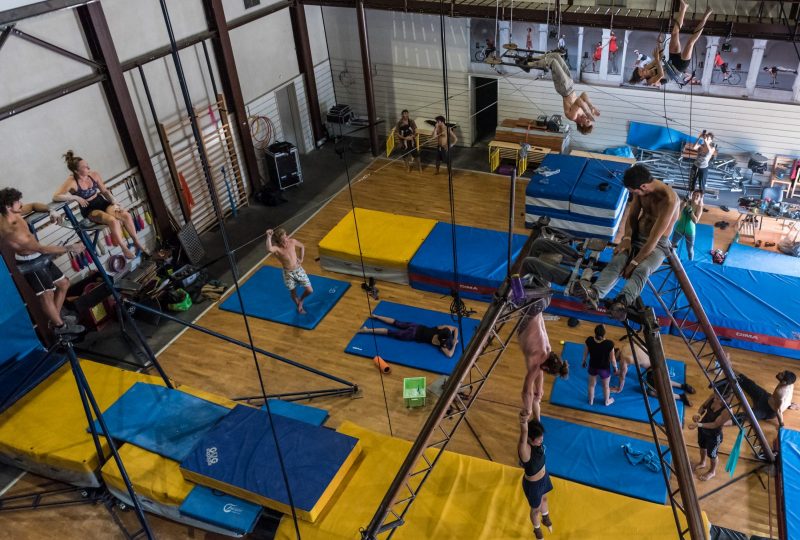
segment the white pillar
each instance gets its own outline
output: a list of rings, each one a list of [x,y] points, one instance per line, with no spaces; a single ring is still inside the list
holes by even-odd
[[[606,80],[608,78],[609,58],[609,47],[608,47],[610,39],[610,29],[602,29],[602,35],[601,42],[603,46],[602,49],[601,56],[599,73],[600,79]]]
[[[510,43],[511,39],[510,30],[510,23],[507,21],[499,21],[498,26],[498,30],[499,40],[496,46],[498,50],[498,56],[504,53],[503,45]]]
[[[792,89],[793,94],[792,99],[795,102],[800,102],[800,64],[798,64],[797,70],[798,74],[795,79]]]
[[[580,82],[581,76],[581,67],[583,51],[583,41],[584,27],[578,27],[578,40],[576,58],[576,63],[575,67],[576,71],[576,80]]]
[[[715,59],[719,44],[719,36],[705,36],[707,47],[705,55],[703,72],[701,80],[701,87],[704,94],[709,92],[713,71],[715,67]]]
[[[549,30],[547,24],[538,24],[538,43],[535,44],[536,49],[540,51],[546,52],[548,49],[548,34]]]
[[[767,41],[759,39],[753,39],[753,48],[748,75],[746,82],[746,92],[747,96],[752,96],[754,93],[757,78],[761,69],[761,65]]]
[[[627,52],[629,39],[631,34],[631,30],[626,30],[624,36],[622,51],[621,57],[618,58],[618,70],[621,75],[624,82],[629,74],[625,69],[627,58]]]

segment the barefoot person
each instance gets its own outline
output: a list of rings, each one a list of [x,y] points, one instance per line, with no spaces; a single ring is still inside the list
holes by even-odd
[[[446,123],[444,116],[437,116],[435,126],[432,134],[430,140],[435,140],[437,145],[436,173],[437,175],[443,161],[450,171],[449,151],[457,143],[458,139],[453,127],[449,127]]]
[[[403,341],[411,341],[433,345],[438,348],[449,358],[453,356],[458,340],[458,328],[450,325],[441,325],[434,327],[409,322],[401,321],[388,317],[372,314],[370,318],[384,323],[394,328],[370,328],[365,326],[360,329],[358,333],[371,333],[377,335],[383,335]]]
[[[0,244],[14,252],[17,268],[32,288],[56,335],[78,334],[84,331],[84,327],[76,324],[74,317],[61,316],[61,311],[69,286],[69,281],[52,261],[50,256],[68,253],[81,253],[84,249],[83,243],[76,243],[64,246],[41,245],[29,228],[23,216],[34,211],[50,212],[51,221],[56,221],[57,216],[41,203],[22,204],[22,193],[13,188],[5,188],[0,191]]]
[[[544,539],[540,524],[544,524],[552,533],[552,522],[550,518],[547,497],[547,493],[553,490],[553,486],[545,466],[545,448],[543,444],[544,426],[537,420],[533,419],[529,420],[522,410],[519,417],[520,427],[520,434],[518,444],[518,456],[524,471],[522,483],[523,491],[530,506],[530,517],[534,530],[534,534],[537,539]]]
[[[306,313],[303,306],[304,301],[313,291],[309,278],[301,265],[304,259],[305,249],[303,244],[288,235],[284,229],[280,228],[274,230],[270,229],[266,230],[266,248],[268,253],[275,255],[282,264],[284,283],[289,290],[293,301],[297,306],[297,311],[302,314]],[[296,290],[298,286],[305,288],[302,295],[298,297]],[[299,257],[295,251],[299,249]]]
[[[625,171],[623,182],[632,198],[623,238],[614,250],[614,257],[602,271],[594,284],[584,280],[576,280],[571,288],[571,294],[584,299],[588,308],[597,309],[599,303],[613,288],[621,276],[627,280],[619,296],[613,300],[609,308],[609,315],[620,321],[626,320],[628,309],[640,295],[651,273],[661,266],[671,247],[670,239],[674,225],[679,216],[679,200],[673,189],[661,181],[654,179],[645,165],[635,165]]]
[[[594,334],[585,340],[586,348],[582,363],[582,367],[586,368],[588,359],[588,403],[593,406],[596,383],[598,376],[601,380],[605,407],[614,403],[614,399],[610,397],[610,380],[613,366],[614,373],[618,371],[617,361],[615,357],[614,342],[605,338],[606,330],[604,325],[600,324],[595,327]]]
[[[750,398],[754,415],[757,420],[770,420],[775,419],[780,427],[784,426],[783,413],[787,410],[800,410],[800,405],[792,402],[796,377],[795,373],[786,369],[776,375],[778,383],[771,394],[740,372],[737,379],[742,389]]]
[[[133,219],[129,212],[119,205],[97,171],[91,170],[86,160],[75,155],[70,149],[64,156],[67,167],[71,173],[54,194],[53,200],[63,202],[77,201],[82,216],[96,223],[108,226],[115,245],[120,247],[124,256],[128,259],[135,259],[135,254],[129,250],[126,242],[123,237],[122,228],[124,227],[138,252],[145,252],[144,248],[138,239]]]
[[[698,429],[698,442],[701,460],[693,465],[693,470],[698,473],[700,480],[706,481],[715,476],[718,459],[718,450],[723,440],[722,426],[730,419],[730,414],[718,394],[714,392],[699,409],[698,414],[693,416],[693,423],[689,424],[688,429]],[[706,467],[706,457],[710,458],[710,465],[706,473],[700,474],[701,470]]]
[[[643,377],[648,395],[656,397],[654,377],[649,356],[646,352],[638,343],[634,343],[635,358],[629,345],[625,343],[627,336],[623,335],[619,340],[624,344],[614,350],[615,356],[619,363],[619,385],[610,389],[612,393],[618,393],[622,391],[624,387],[628,370],[631,366],[635,370],[635,364],[637,360],[641,369],[643,370]],[[681,401],[687,406],[691,407],[691,402],[689,401],[688,394],[694,394],[695,390],[691,385],[670,380],[671,387],[683,390],[685,394],[678,394],[673,392],[673,398]]]

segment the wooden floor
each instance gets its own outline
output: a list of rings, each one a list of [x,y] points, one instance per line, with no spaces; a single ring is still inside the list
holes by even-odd
[[[358,383],[361,391],[357,398],[330,398],[311,402],[330,411],[329,427],[350,419],[369,429],[413,440],[431,409],[430,402],[425,408],[409,410],[402,405],[402,377],[431,374],[396,366],[391,375],[382,378],[369,360],[342,353],[347,343],[370,312],[358,279],[351,279],[352,287],[313,332],[250,318],[250,324],[256,345]],[[182,335],[159,357],[164,368],[174,380],[230,397],[259,394],[259,385],[251,353],[190,330]],[[434,175],[430,166],[421,173],[407,173],[404,166],[377,159],[366,174],[354,175],[353,200],[358,207],[449,221],[447,174]],[[514,342],[487,384],[468,418],[494,461],[516,464],[517,414],[524,371],[521,353]],[[773,489],[774,479],[765,474],[749,477],[701,501],[712,523],[763,536],[771,534],[769,511],[776,505],[761,482]],[[10,516],[0,514],[0,538],[38,538],[47,531],[59,530],[62,537],[121,537],[102,507],[76,507]],[[497,229],[507,229],[508,178],[466,171],[454,171],[456,221],[460,224]],[[348,190],[343,191],[294,235],[308,247],[304,265],[308,273],[350,279],[324,271],[316,261],[318,241],[352,208]],[[259,360],[268,393],[332,387],[331,382],[267,358]],[[798,369],[797,361],[730,348],[733,365],[770,390],[775,384],[774,376],[780,369]],[[650,437],[648,425],[552,406],[544,400],[543,414],[645,439]],[[401,285],[379,282],[381,299],[447,312],[450,300]],[[247,340],[241,316],[213,308],[198,323],[236,338]],[[565,319],[546,323],[554,349],[561,340],[582,342],[594,325],[567,328]],[[215,536],[155,518],[151,520],[160,538],[211,538]],[[736,434],[728,429],[717,477],[706,483],[696,482],[700,495],[708,494],[728,479],[722,469]],[[473,433],[462,427],[449,449],[477,456],[485,456]],[[524,187],[522,182],[517,184],[515,218],[517,232],[524,233]],[[689,360],[683,345],[676,337],[663,336],[668,357]],[[687,381],[697,388],[705,388],[698,366],[687,361]],[[757,465],[743,448],[736,476],[752,471]],[[705,214],[704,221],[735,220],[735,213],[725,214],[716,209]],[[691,458],[697,457],[696,432],[684,430]],[[786,426],[800,430],[800,414],[789,411]],[[701,391],[685,414],[688,420],[705,397]],[[481,316],[486,304],[467,302]],[[775,424],[764,426],[770,440],[775,436]],[[733,230],[717,231],[718,241]],[[610,338],[618,338],[622,331],[613,329]],[[548,377],[545,397],[553,381]],[[269,258],[264,264],[277,264]],[[23,487],[36,479],[28,478]]]

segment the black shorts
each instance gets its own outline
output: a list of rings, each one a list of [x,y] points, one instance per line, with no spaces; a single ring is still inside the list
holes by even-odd
[[[99,194],[90,201],[87,207],[80,207],[81,215],[85,218],[89,218],[93,211],[100,211],[105,212],[111,204],[101,195],[103,194]]]
[[[688,68],[690,64],[690,60],[682,59],[680,53],[669,53],[669,62],[677,71],[682,72]]]
[[[703,428],[698,428],[698,444],[701,449],[705,450],[708,457],[713,459],[717,458],[718,450],[722,442],[723,438],[721,429],[717,430],[711,430]]]
[[[66,278],[60,269],[54,264],[50,258],[40,254],[38,258],[30,260],[16,260],[17,268],[27,281],[37,296],[49,291],[53,291],[56,289],[55,282]]]
[[[553,486],[548,472],[546,471],[544,476],[539,481],[529,481],[523,477],[522,484],[524,493],[532,509],[540,508],[543,497],[549,492],[553,490]]]

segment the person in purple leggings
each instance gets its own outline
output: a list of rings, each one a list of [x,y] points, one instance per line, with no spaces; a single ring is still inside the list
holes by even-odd
[[[610,405],[615,401],[610,396],[610,386],[611,368],[613,364],[614,373],[618,371],[617,362],[614,351],[614,342],[605,338],[606,330],[604,325],[600,324],[595,327],[594,335],[587,338],[585,342],[586,348],[581,367],[587,368],[587,356],[589,360],[588,365],[588,401],[591,406],[594,401],[594,394],[598,376],[603,386],[604,402],[606,406]]]

